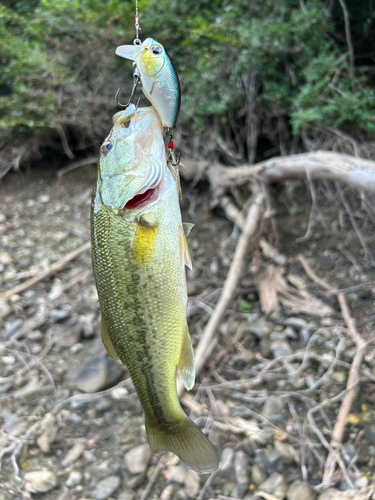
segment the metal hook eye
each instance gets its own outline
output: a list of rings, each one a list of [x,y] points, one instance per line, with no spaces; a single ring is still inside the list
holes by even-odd
[[[137,46],[138,46],[142,45],[142,41],[138,38],[137,38],[133,40],[133,44]]]

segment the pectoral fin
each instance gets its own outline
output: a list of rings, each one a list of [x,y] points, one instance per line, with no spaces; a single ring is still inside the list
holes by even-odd
[[[194,224],[190,223],[182,223],[184,233],[186,237],[188,236],[191,230],[194,226]]]
[[[180,256],[181,262],[187,266],[188,268],[192,269],[192,263],[187,243],[185,233],[182,227],[180,225],[179,230],[179,244]]]
[[[102,341],[110,357],[115,360],[118,360],[119,358],[108,335],[107,331],[104,324],[103,320],[102,319],[101,331]]]
[[[194,385],[195,379],[195,374],[194,355],[189,332],[187,325],[184,334],[181,352],[179,360],[177,366],[180,377],[183,383],[187,390],[191,390]]]

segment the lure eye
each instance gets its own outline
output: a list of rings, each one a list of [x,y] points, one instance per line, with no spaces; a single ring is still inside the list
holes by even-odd
[[[162,47],[161,47],[158,45],[153,45],[151,48],[151,50],[154,55],[158,55],[162,53]]]
[[[101,149],[102,153],[105,154],[109,152],[112,148],[113,146],[112,142],[108,141],[102,144]]]

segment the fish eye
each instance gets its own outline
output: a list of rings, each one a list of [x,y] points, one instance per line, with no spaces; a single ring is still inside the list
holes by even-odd
[[[101,149],[102,153],[105,154],[109,152],[112,149],[113,145],[111,141],[107,141],[102,144]]]
[[[154,55],[158,55],[162,53],[162,49],[163,50],[161,46],[157,45],[153,45],[151,48],[151,50]]]

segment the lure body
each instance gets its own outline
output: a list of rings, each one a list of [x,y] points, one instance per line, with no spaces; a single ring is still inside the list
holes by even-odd
[[[181,98],[180,84],[177,73],[163,46],[152,38],[148,38],[140,45],[127,45],[119,46],[116,50],[116,54],[120,56],[134,61],[137,69],[137,75],[139,76],[144,94],[154,107],[158,113],[164,127],[174,129],[176,124],[180,108]]]
[[[111,132],[101,148],[96,186],[93,195],[91,219],[93,266],[102,314],[102,339],[110,355],[121,360],[127,366],[144,411],[147,434],[151,448],[156,451],[173,451],[190,467],[201,472],[209,472],[217,468],[217,458],[210,442],[184,413],[178,400],[176,389],[176,367],[185,385],[189,390],[194,384],[194,358],[186,320],[187,296],[185,266],[191,264],[179,207],[177,181],[167,166],[160,119],[153,108],[136,109],[132,103],[127,109],[116,114]]]

